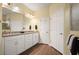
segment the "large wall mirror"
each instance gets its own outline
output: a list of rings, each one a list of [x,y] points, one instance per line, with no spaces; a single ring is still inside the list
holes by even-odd
[[[71,30],[74,31],[79,31],[79,2],[78,4],[76,3],[77,4],[74,3],[72,4],[71,5],[71,22],[70,20],[71,24]]]
[[[3,18],[2,16],[3,20],[2,25],[2,30],[7,31],[8,30],[12,32],[15,31],[22,31],[27,29],[30,23],[29,24],[30,20],[30,19],[24,15],[25,14],[15,12],[6,8],[2,8],[2,14]]]
[[[2,8],[2,29],[5,30],[10,30],[10,25],[9,22],[10,24],[9,20],[10,22],[10,17],[8,17],[10,13],[10,10],[6,9],[7,8]]]

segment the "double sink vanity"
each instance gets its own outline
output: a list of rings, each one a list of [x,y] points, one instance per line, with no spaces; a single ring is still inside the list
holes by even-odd
[[[16,55],[21,53],[30,48],[39,42],[39,35],[38,31],[23,31],[19,32],[7,32],[3,33],[4,47],[4,54],[7,55]]]

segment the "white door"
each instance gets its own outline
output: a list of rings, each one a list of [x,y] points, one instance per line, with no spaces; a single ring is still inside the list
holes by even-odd
[[[39,27],[40,31],[40,35],[41,43],[49,44],[49,18],[45,17],[44,17],[40,19],[40,27],[39,25],[40,29]]]
[[[24,37],[25,41],[25,50],[30,49],[28,48],[32,47],[32,34],[29,34],[25,35],[25,39]]]
[[[58,8],[53,11],[52,10],[52,15],[50,17],[51,21],[50,19],[50,33],[51,37],[50,35],[51,41],[51,43],[53,47],[54,47],[62,53],[63,53],[64,48],[63,50],[64,46],[63,47],[64,43],[63,45],[64,40],[63,42],[64,29],[64,8],[62,7],[58,7],[57,5]]]
[[[23,52],[24,50],[24,35],[18,35],[20,36],[15,36],[17,41],[17,54],[19,54]]]
[[[13,38],[15,37],[5,37],[5,55],[15,55],[16,53],[16,39]]]

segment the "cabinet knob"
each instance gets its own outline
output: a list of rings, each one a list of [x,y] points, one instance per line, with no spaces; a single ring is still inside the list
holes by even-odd
[[[15,46],[16,45],[19,43],[15,42]]]
[[[47,31],[46,33],[48,33]]]
[[[61,36],[63,33],[60,33]]]

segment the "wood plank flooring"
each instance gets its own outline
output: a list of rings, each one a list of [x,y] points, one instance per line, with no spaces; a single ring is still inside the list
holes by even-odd
[[[36,45],[27,50],[20,54],[21,55],[60,55],[62,54],[58,52],[58,51],[46,44],[36,44]]]

